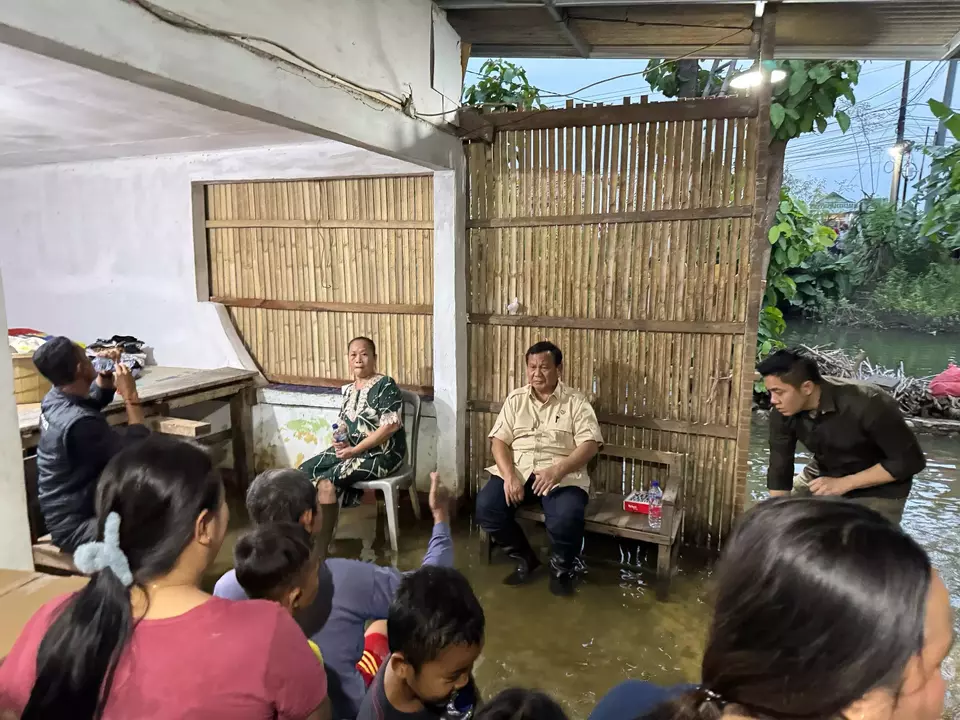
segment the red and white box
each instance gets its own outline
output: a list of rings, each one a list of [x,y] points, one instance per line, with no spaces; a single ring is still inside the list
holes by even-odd
[[[649,514],[649,494],[645,491],[635,491],[624,498],[623,505],[624,510],[632,513],[645,514]]]

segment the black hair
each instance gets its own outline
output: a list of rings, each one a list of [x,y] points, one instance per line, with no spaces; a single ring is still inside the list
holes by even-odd
[[[62,386],[70,384],[76,379],[81,350],[73,341],[66,337],[58,336],[47,341],[34,352],[33,363],[40,374],[55,386]]]
[[[567,716],[557,702],[543,692],[520,688],[511,688],[502,691],[488,702],[483,704],[475,715],[475,720],[567,720]]]
[[[817,498],[781,498],[763,502],[745,515],[725,549],[718,568],[715,611],[702,663],[702,686],[644,715],[644,720],[714,720],[722,715],[722,703],[748,716],[771,720],[839,717],[846,708],[872,690],[882,688],[898,691],[907,662],[922,650],[927,597],[933,574],[927,554],[915,541],[874,511],[848,501]]]
[[[819,385],[823,380],[817,363],[812,357],[796,349],[784,349],[771,354],[756,366],[757,371],[762,377],[774,376],[795,387],[799,388],[804,382],[809,381]]]
[[[483,610],[467,579],[457,570],[445,567],[425,566],[403,578],[389,610],[387,636],[391,653],[402,653],[406,661],[417,671],[426,663],[436,658],[443,649],[453,645],[479,645],[483,643],[485,621]]]
[[[234,551],[234,562],[237,581],[250,598],[277,600],[281,594],[298,585],[311,557],[312,546],[310,533],[299,523],[286,522],[260,525],[243,534],[237,541]]]
[[[112,512],[120,515],[119,546],[129,563],[134,583],[143,590],[146,583],[171,571],[194,537],[197,519],[203,511],[217,513],[223,501],[222,483],[207,452],[193,443],[160,435],[153,435],[120,451],[106,466],[98,484],[97,515],[101,538],[106,517]],[[134,629],[130,592],[110,568],[93,574],[88,584],[69,599],[44,635],[38,650],[36,679],[21,720],[45,720],[67,717],[79,720],[100,719],[110,693],[115,671]]]
[[[251,520],[255,525],[280,522],[298,523],[306,511],[317,512],[317,490],[307,474],[297,469],[286,468],[268,470],[261,473],[256,477],[247,490],[245,504]]]
[[[373,356],[376,357],[377,353],[376,345],[373,340],[368,337],[364,336],[357,336],[351,340],[348,344],[348,351],[350,346],[355,342],[361,341],[367,344]]]
[[[556,366],[561,367],[563,360],[563,354],[559,347],[549,341],[540,341],[531,346],[527,351],[525,355],[525,360],[529,360],[531,356],[545,353],[549,353],[552,357]]]

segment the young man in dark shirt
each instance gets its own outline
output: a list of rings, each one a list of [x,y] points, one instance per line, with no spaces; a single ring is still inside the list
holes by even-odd
[[[904,420],[895,400],[880,388],[851,381],[823,378],[813,358],[791,350],[780,350],[756,366],[771,396],[772,409],[769,423],[770,455],[767,483],[771,495],[787,495],[793,490],[795,451],[798,440],[814,455],[814,463],[804,473],[808,491],[819,496],[840,496],[872,508],[895,523],[900,522],[913,477],[925,467],[924,455],[914,434]]]
[[[401,583],[389,612],[387,627],[391,654],[379,671],[361,705],[357,720],[467,720],[472,717],[477,700],[477,693],[472,677],[472,668],[483,648],[485,623],[483,611],[466,578],[453,568],[428,566],[406,576]]]
[[[67,337],[54,337],[35,351],[33,361],[38,371],[54,385],[41,404],[40,430],[41,435],[37,453],[39,501],[45,524],[55,544],[64,551],[73,552],[79,545],[97,539],[97,526],[94,504],[97,481],[106,464],[126,443],[146,436],[149,432],[143,424],[144,419],[134,379],[127,367],[117,362],[114,370],[98,373],[84,351]],[[113,401],[115,392],[119,392],[125,401],[129,426],[126,430],[111,428],[101,410]]]

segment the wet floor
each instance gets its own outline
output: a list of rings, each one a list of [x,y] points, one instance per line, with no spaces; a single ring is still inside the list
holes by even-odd
[[[709,571],[692,552],[681,556],[681,571],[672,584],[670,602],[660,604],[654,597],[651,574],[632,575],[591,561],[587,576],[573,599],[556,599],[549,593],[545,576],[531,586],[519,589],[503,587],[501,579],[511,568],[502,557],[487,565],[475,530],[465,516],[456,523],[457,566],[469,577],[484,607],[488,623],[487,644],[475,673],[485,695],[516,685],[543,689],[561,701],[572,718],[585,718],[600,696],[624,678],[641,678],[667,684],[696,680],[709,614]],[[926,547],[953,594],[954,607],[960,610],[960,439],[924,435],[921,440],[928,457],[928,468],[917,478],[904,518],[904,527]],[[373,506],[346,511],[333,553],[389,564],[392,558],[384,544],[382,527],[377,530]],[[749,481],[751,499],[762,497],[766,464],[765,424],[758,419],[752,436]],[[428,538],[426,521],[419,527],[409,525],[403,529],[397,566],[402,570],[417,568]],[[636,545],[589,537],[588,554],[617,559],[621,551],[635,552]],[[960,718],[960,683],[953,679],[948,716]],[[544,548],[547,540],[542,533],[534,536]],[[953,658],[960,662],[960,647]]]

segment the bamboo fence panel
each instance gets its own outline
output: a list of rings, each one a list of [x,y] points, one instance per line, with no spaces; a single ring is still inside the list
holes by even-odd
[[[205,186],[210,299],[225,305],[251,355],[270,382],[331,387],[348,381],[351,375],[346,360],[346,345],[353,336],[368,335],[377,342],[380,369],[402,385],[432,395],[433,297],[433,193],[431,176],[391,176],[342,179],[223,183]]]
[[[744,342],[755,309],[749,303],[750,279],[757,269],[751,244],[756,206],[757,106],[713,100],[616,107],[575,108],[575,122],[556,112],[557,127],[546,127],[542,118],[521,129],[511,125],[510,113],[497,114],[492,142],[468,142],[468,475],[475,491],[492,461],[486,436],[507,393],[525,383],[524,350],[535,342],[549,338],[564,350],[564,381],[588,394],[596,410],[608,445],[686,454],[686,541],[717,548],[741,509],[744,494],[738,478],[738,443],[744,442],[742,402]],[[648,486],[653,468],[629,458],[601,455],[592,470],[593,490],[623,493]]]

